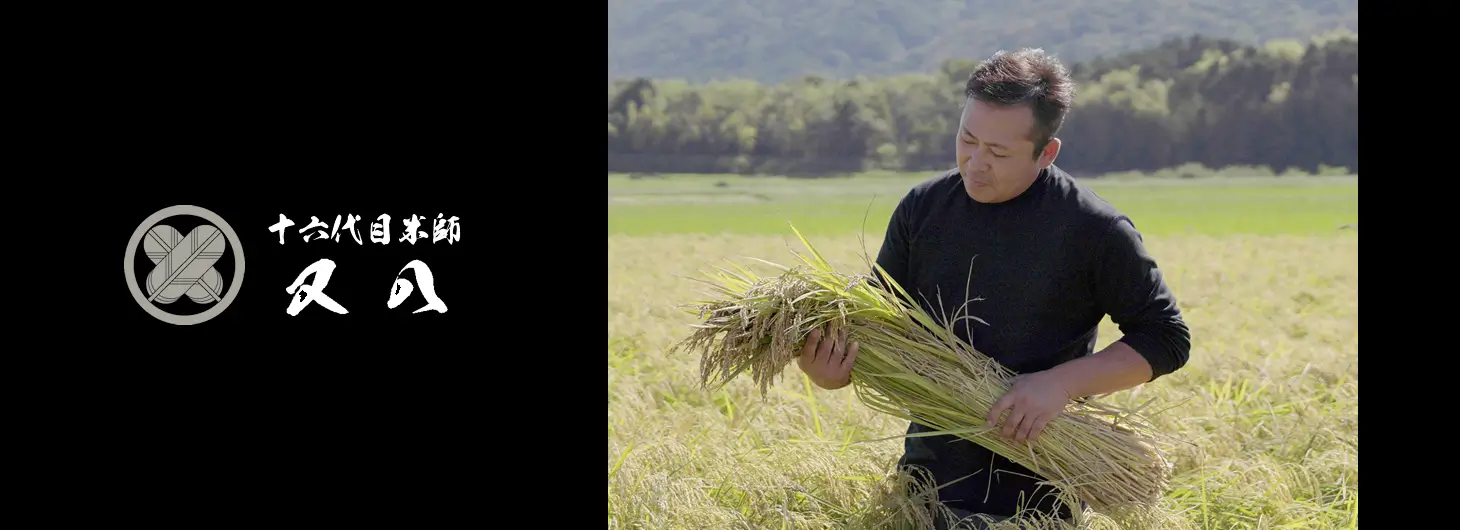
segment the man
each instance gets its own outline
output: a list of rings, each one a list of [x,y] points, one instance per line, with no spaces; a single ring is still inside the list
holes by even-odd
[[[1190,335],[1175,300],[1131,220],[1052,164],[1062,148],[1057,134],[1072,103],[1074,86],[1063,66],[1039,49],[999,53],[979,66],[968,79],[956,146],[956,168],[913,187],[895,208],[876,262],[932,315],[955,311],[971,298],[967,312],[989,323],[953,326],[960,337],[1020,375],[989,413],[988,425],[1002,425],[1001,435],[1018,442],[1031,442],[1073,398],[1111,393],[1146,383],[1183,367],[1189,357]],[[1072,508],[1059,504],[1035,473],[973,443],[950,436],[907,438],[900,468],[925,470],[942,486],[937,498],[961,518],[975,513],[1004,519],[1025,509],[1070,520]],[[846,387],[858,347],[842,337],[823,337],[813,332],[798,363],[814,383],[829,390]],[[1108,314],[1124,335],[1108,347],[1094,353],[1098,323]],[[908,434],[932,430],[913,422]]]

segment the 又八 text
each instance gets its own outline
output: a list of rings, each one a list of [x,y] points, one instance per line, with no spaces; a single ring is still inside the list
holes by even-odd
[[[460,240],[460,219],[456,216],[447,217],[439,213],[435,220],[416,215],[400,219],[403,229],[393,234],[390,227],[392,218],[387,214],[380,214],[370,225],[368,237],[370,242],[385,245],[393,240],[413,245],[419,240],[434,243],[444,241],[451,245]],[[348,214],[343,217],[336,215],[332,225],[322,221],[316,216],[310,216],[310,222],[297,230],[304,242],[328,239],[339,243],[341,231],[347,233],[360,245],[364,244],[355,222],[363,220],[360,215]],[[278,222],[268,227],[269,232],[278,234],[279,245],[285,244],[286,230],[296,225],[295,221],[280,213]],[[426,232],[425,227],[431,227],[431,233]]]
[[[296,316],[311,303],[317,303],[322,307],[337,314],[348,314],[348,310],[324,292],[336,267],[336,263],[329,259],[321,259],[307,266],[285,290],[292,298],[285,312],[291,316]],[[412,260],[399,271],[391,289],[386,308],[393,309],[399,306],[414,290],[412,282],[399,276],[407,270],[414,270],[417,283],[427,304],[411,313],[419,313],[427,311],[446,312],[448,308],[435,292],[434,274],[422,260]],[[314,275],[312,283],[303,283],[310,275]]]

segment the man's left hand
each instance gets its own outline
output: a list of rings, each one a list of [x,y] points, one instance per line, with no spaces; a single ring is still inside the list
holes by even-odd
[[[1002,434],[1007,438],[1020,443],[1033,442],[1041,433],[1046,424],[1062,412],[1071,399],[1063,384],[1055,374],[1049,371],[1043,371],[1015,376],[1010,390],[992,406],[986,423],[990,428],[998,424],[1000,416],[1007,411],[1009,416],[1003,423]]]

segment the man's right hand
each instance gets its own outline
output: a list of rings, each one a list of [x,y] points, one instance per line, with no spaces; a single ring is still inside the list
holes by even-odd
[[[818,386],[832,391],[846,386],[851,382],[850,374],[858,349],[858,343],[852,343],[848,346],[847,334],[845,330],[837,337],[827,337],[823,340],[823,330],[819,329],[810,331],[798,361],[799,367]]]

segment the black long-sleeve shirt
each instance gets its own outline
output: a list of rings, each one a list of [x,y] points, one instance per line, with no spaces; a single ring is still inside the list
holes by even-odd
[[[1174,297],[1130,219],[1054,165],[1042,172],[1028,191],[1005,203],[983,204],[969,198],[955,169],[916,185],[896,206],[876,262],[926,310],[943,323],[970,299],[965,313],[986,321],[988,325],[965,319],[953,324],[956,335],[1017,373],[1041,371],[1094,352],[1098,324],[1106,314],[1121,328],[1122,340],[1148,361],[1156,378],[1181,368],[1189,358],[1190,336]],[[1069,507],[1058,506],[1047,487],[1036,489],[1037,474],[975,444],[950,436],[907,438],[900,466],[918,465],[931,472],[939,485],[974,474],[938,492],[939,500],[954,508],[994,515],[1013,515],[1023,500],[1024,506],[1069,517]],[[927,427],[912,422],[907,433],[930,431]]]

